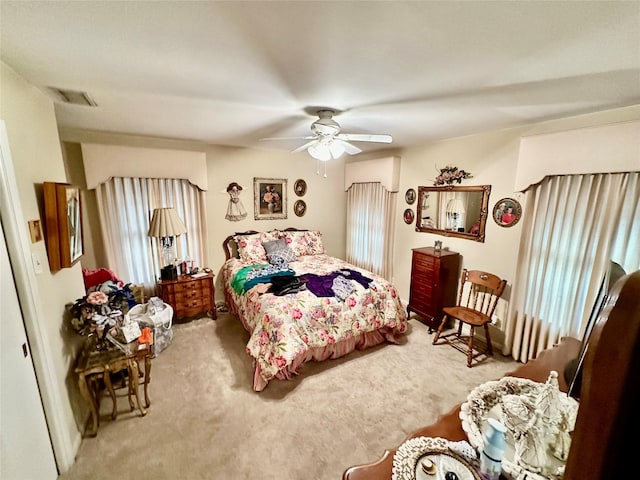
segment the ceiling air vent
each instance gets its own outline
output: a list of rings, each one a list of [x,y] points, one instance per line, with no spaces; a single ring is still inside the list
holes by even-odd
[[[52,88],[53,91],[58,94],[61,99],[66,103],[77,105],[96,107],[97,103],[90,97],[88,93],[79,91],[67,90],[62,89]]]

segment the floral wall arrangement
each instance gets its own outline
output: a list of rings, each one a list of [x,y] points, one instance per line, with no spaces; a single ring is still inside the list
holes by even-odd
[[[439,175],[435,178],[434,183],[435,186],[444,185],[451,185],[455,183],[460,184],[463,179],[472,178],[472,174],[463,170],[458,169],[457,167],[448,165],[443,168],[439,169]]]

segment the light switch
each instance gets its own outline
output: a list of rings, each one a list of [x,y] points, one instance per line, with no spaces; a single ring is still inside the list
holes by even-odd
[[[32,260],[34,271],[37,274],[41,274],[43,273],[42,260],[41,254],[38,252],[32,252]]]

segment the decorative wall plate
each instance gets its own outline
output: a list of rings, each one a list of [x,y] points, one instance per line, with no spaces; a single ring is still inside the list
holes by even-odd
[[[495,222],[502,227],[511,227],[518,223],[522,214],[522,208],[519,202],[513,198],[503,198],[498,200],[494,206],[492,215]]]
[[[445,439],[437,437],[417,437],[406,441],[397,450],[393,459],[392,480],[445,480],[447,472],[455,473],[455,477],[449,476],[449,478],[456,478],[460,480],[481,480],[474,464],[476,460],[475,452],[467,442],[450,442]]]
[[[306,212],[307,207],[305,202],[302,200],[298,200],[294,203],[294,207],[293,207],[295,215],[299,217],[302,217]]]
[[[405,200],[407,204],[411,205],[415,202],[416,198],[416,191],[412,188],[411,188],[406,191],[405,196]]]
[[[294,186],[294,191],[297,196],[301,197],[305,195],[306,194],[307,186],[306,182],[302,179],[299,179],[295,181]]]
[[[483,450],[483,428],[487,418],[493,418],[503,421],[503,415],[501,402],[505,396],[518,395],[529,395],[536,396],[545,384],[526,379],[514,377],[505,377],[499,380],[487,382],[475,388],[469,395],[466,402],[462,403],[459,415],[463,429],[467,435],[470,444],[478,451]],[[553,455],[550,448],[547,456],[548,463],[541,472],[531,472],[516,463],[514,458],[515,450],[513,433],[508,430],[506,436],[507,446],[503,460],[503,471],[513,478],[524,478],[527,474],[529,478],[535,478],[556,479],[556,473],[565,463]],[[579,405],[576,400],[560,391],[560,402],[569,414],[569,421],[572,429]],[[553,439],[549,439],[550,444]]]

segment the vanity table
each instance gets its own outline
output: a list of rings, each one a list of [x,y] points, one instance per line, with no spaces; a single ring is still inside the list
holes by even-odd
[[[566,363],[577,356],[580,350],[581,344],[577,339],[565,337],[560,344],[552,349],[544,351],[534,360],[530,361],[505,376],[525,378],[538,382],[545,382],[551,370],[562,372]],[[417,430],[410,434],[406,440],[422,437],[439,437],[452,441],[468,440],[463,428],[459,416],[461,404],[458,404],[447,413],[441,416],[435,423]],[[393,459],[396,449],[386,450],[379,460],[370,464],[349,467],[343,474],[343,480],[392,480]],[[560,391],[567,392],[568,386],[563,377],[559,375]]]
[[[624,478],[632,462],[629,452],[633,450],[637,439],[635,427],[639,421],[640,383],[636,380],[640,367],[640,269],[633,273],[620,278],[615,284],[607,302],[585,344],[573,338],[563,338],[559,345],[540,353],[537,358],[526,363],[507,375],[528,379],[542,383],[547,379],[551,370],[557,371],[560,391],[567,392],[569,388],[563,374],[567,362],[576,358],[584,345],[586,353],[582,376],[582,387],[579,393],[580,402],[563,480],[600,480],[604,478]],[[458,415],[462,406],[458,405],[433,424],[414,431],[406,440],[421,437],[441,437],[451,441],[468,440]],[[395,450],[386,450],[381,459],[371,464],[350,467],[343,473],[342,480],[391,480]]]

